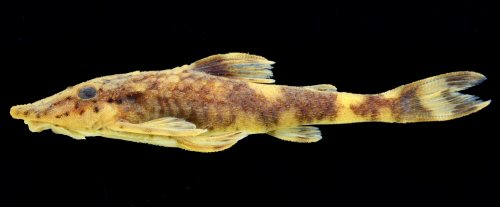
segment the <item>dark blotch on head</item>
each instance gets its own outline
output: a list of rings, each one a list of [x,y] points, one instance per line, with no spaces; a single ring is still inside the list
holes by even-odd
[[[97,113],[99,112],[99,107],[98,106],[94,106],[94,112]]]
[[[66,116],[69,116],[69,112],[66,112],[62,115]]]
[[[131,93],[126,95],[127,100],[133,101],[137,101],[137,100],[141,94],[139,93]]]

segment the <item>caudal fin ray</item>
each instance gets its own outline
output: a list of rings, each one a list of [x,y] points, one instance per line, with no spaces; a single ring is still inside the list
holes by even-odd
[[[476,96],[467,94],[460,93],[460,91],[470,88],[486,80],[486,77],[481,74],[474,72],[463,71],[444,74],[417,81],[413,83],[401,86],[383,94],[387,97],[395,97],[399,101],[396,107],[398,117],[395,122],[443,121],[453,119],[465,116],[480,110],[488,105],[491,101],[483,101]]]

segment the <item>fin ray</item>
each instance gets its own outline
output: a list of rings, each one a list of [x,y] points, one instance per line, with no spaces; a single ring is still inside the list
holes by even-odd
[[[179,147],[189,151],[204,152],[216,152],[224,150],[232,146],[245,137],[249,135],[242,132],[229,132],[225,133],[204,136],[182,137],[176,139]]]
[[[459,92],[483,82],[487,78],[483,75],[475,72],[465,71],[458,71],[444,74],[432,77],[401,86],[382,94],[386,97],[394,98],[399,101],[395,104],[398,114],[398,118],[394,121],[403,123],[410,122],[433,121],[441,121],[453,119],[465,116],[476,112],[489,105],[490,101],[482,101],[477,96],[465,94]]]
[[[288,128],[276,130],[268,133],[270,135],[283,140],[294,142],[306,143],[315,142],[319,141],[322,137],[321,135],[321,131],[316,127],[312,126],[300,126],[296,127]]]
[[[271,78],[273,74],[271,70],[274,62],[266,59],[264,57],[242,53],[229,53],[223,54],[213,55],[195,62],[191,64],[192,70],[203,72],[212,75],[238,79],[256,83],[274,83],[275,81]]]
[[[304,88],[306,88],[319,91],[332,92],[337,92],[337,88],[333,85],[329,84],[317,84],[319,85],[304,86]]]
[[[206,129],[197,129],[195,125],[182,119],[171,117],[165,117],[138,124],[136,124],[122,121],[107,127],[110,129],[117,131],[130,132],[128,133],[147,134],[165,136],[195,136],[203,133],[207,131]]]

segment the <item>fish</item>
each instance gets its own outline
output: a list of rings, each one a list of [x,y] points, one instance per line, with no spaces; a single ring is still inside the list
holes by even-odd
[[[210,56],[189,64],[166,70],[148,71],[137,71],[100,77],[72,86],[58,93],[30,104],[11,106],[10,113],[13,118],[24,120],[31,132],[39,132],[50,129],[55,133],[81,140],[96,136],[167,147],[174,147],[197,152],[218,152],[234,146],[238,141],[252,134],[266,134],[287,141],[302,143],[312,143],[322,139],[321,131],[314,125],[341,124],[364,122],[407,123],[451,120],[477,112],[490,104],[491,100],[483,101],[475,96],[459,92],[483,82],[487,78],[480,73],[468,71],[452,72],[435,76],[408,84],[378,94],[360,94],[337,91],[336,86],[329,84],[323,84],[299,87],[274,84],[272,69],[274,62],[257,55],[235,52]]]

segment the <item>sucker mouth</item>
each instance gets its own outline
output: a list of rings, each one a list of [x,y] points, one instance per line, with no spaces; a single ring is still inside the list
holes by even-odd
[[[51,128],[51,126],[55,126],[52,124],[44,122],[36,121],[25,120],[24,123],[28,125],[30,131],[35,132],[40,132]]]
[[[66,135],[71,137],[75,139],[85,139],[85,135],[77,131],[68,129],[63,127],[59,126],[49,123],[37,121],[33,121],[25,120],[24,123],[28,125],[29,130],[33,132],[40,132],[49,129],[51,129],[54,133]]]

